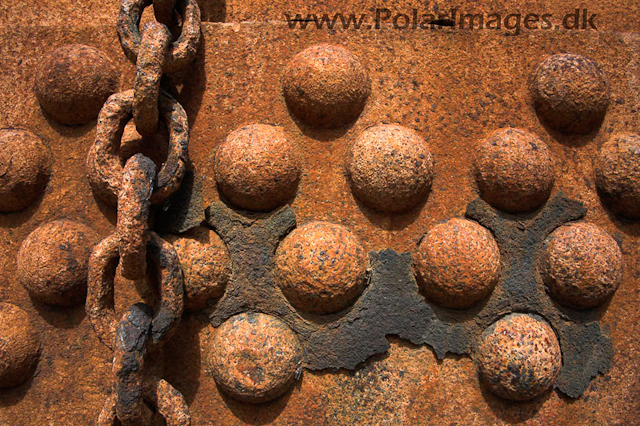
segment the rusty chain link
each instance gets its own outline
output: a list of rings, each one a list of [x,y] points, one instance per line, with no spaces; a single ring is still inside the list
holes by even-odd
[[[118,338],[115,342],[113,365],[113,372],[116,378],[115,393],[118,397],[114,400],[115,406],[115,412],[122,425],[136,425],[143,424],[151,418],[151,412],[144,402],[143,395],[143,370],[148,341],[152,322],[152,311],[146,304],[135,304],[127,311],[118,325],[116,332]]]
[[[122,275],[126,278],[134,280],[144,278],[146,271],[146,248],[149,230],[148,224],[151,202],[150,203],[156,171],[156,166],[150,159],[141,154],[136,154],[128,160],[123,171],[122,188],[119,195],[118,202],[117,222],[116,233],[118,237],[120,258],[122,270]]]
[[[87,296],[87,312],[101,341],[112,350],[116,336],[117,321],[114,305],[114,280],[118,264],[120,259],[118,234],[114,233],[98,244],[91,255],[89,265],[89,286]],[[151,260],[159,278],[161,301],[160,308],[153,317],[151,342],[154,346],[164,340],[180,321],[183,308],[183,282],[182,271],[177,254],[171,245],[153,232],[149,232],[149,240],[147,244],[148,259]]]
[[[87,163],[89,181],[95,194],[101,199],[112,206],[117,204],[118,195],[121,190],[123,169],[122,160],[119,153],[122,134],[126,125],[133,116],[133,102],[134,94],[133,90],[127,90],[113,95],[107,100],[99,114],[96,132],[96,139],[89,151]],[[184,175],[188,158],[188,123],[186,113],[180,104],[161,90],[159,102],[160,116],[168,127],[169,133],[169,150],[167,159],[158,173],[154,186],[154,190],[151,200],[154,205],[163,201],[178,189]]]
[[[145,425],[151,422],[155,410],[163,416],[169,426],[191,424],[187,404],[179,392],[149,368],[149,358],[171,334],[181,320],[184,305],[183,272],[174,247],[149,229],[150,205],[161,203],[179,189],[188,161],[189,126],[184,108],[160,87],[162,75],[183,69],[194,60],[200,36],[200,11],[195,0],[155,0],[154,10],[157,21],[146,24],[141,36],[139,27],[142,10],[151,4],[152,0],[123,0],[117,25],[121,45],[127,57],[137,65],[134,89],[114,94],[104,104],[99,114],[95,140],[87,156],[88,179],[95,195],[106,203],[117,207],[117,230],[96,246],[90,257],[86,310],[101,341],[114,352],[112,372],[114,376],[113,392],[107,399],[98,419],[98,425]],[[120,263],[123,277],[133,280],[145,279],[148,263],[157,275],[160,293],[160,307],[155,311],[144,303],[134,304],[118,321],[114,301],[116,269]],[[125,125],[132,120],[141,136],[157,134],[159,121],[163,121],[169,132],[167,159],[159,170],[151,159],[139,153],[127,159],[121,158],[120,145]],[[171,43],[171,34],[167,26],[175,22],[174,15],[181,19],[182,31],[177,41]]]
[[[178,0],[176,6],[180,6],[180,15],[182,19],[182,32],[178,39],[170,45],[164,65],[164,72],[173,73],[182,69],[189,65],[195,57],[200,37],[200,10],[196,0]],[[124,52],[131,62],[136,63],[142,41],[139,25],[143,10],[152,3],[151,0],[123,0],[118,18],[117,27],[120,42]]]
[[[159,115],[158,102],[160,83],[171,37],[169,30],[165,25],[157,22],[150,22],[145,25],[144,33],[136,65],[136,75],[134,87],[133,115],[137,131],[143,136],[152,135],[157,132]]]

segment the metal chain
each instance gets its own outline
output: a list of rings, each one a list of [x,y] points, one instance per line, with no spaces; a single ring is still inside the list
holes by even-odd
[[[144,28],[144,33],[136,65],[136,75],[134,87],[134,101],[133,108],[135,125],[138,132],[143,136],[154,135],[157,131],[159,116],[158,104],[160,81],[171,38],[171,34],[166,26],[158,22],[148,22]]]
[[[114,352],[113,365],[114,383],[113,392],[107,399],[98,420],[100,426],[150,424],[154,409],[164,417],[168,426],[190,425],[190,417],[183,396],[167,382],[153,374],[148,365],[149,357],[171,334],[181,320],[183,308],[183,271],[173,246],[149,229],[150,205],[160,203],[179,189],[188,161],[189,128],[186,113],[180,104],[159,87],[163,72],[171,73],[187,67],[194,59],[200,37],[200,12],[196,0],[156,0],[154,4],[155,15],[159,22],[151,22],[145,25],[142,36],[138,28],[143,9],[151,4],[152,0],[122,0],[117,27],[122,48],[129,59],[136,63],[135,89],[114,94],[104,104],[99,115],[95,140],[87,157],[88,177],[94,194],[108,204],[117,206],[117,230],[96,246],[90,258],[86,310],[101,341]],[[155,312],[145,303],[134,304],[118,321],[114,304],[114,282],[118,263],[124,277],[134,280],[146,277],[148,261],[158,276],[161,300],[159,309]],[[167,158],[158,172],[151,159],[139,153],[128,158],[124,165],[119,152],[124,128],[130,120],[134,121],[137,131],[144,136],[157,134],[159,121],[163,121],[169,130],[169,146]],[[181,36],[172,44],[168,25],[175,21],[175,15],[182,21]]]

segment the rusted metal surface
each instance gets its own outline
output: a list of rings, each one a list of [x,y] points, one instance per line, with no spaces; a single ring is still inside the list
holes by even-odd
[[[175,11],[174,11],[176,0],[154,0],[153,4],[154,14],[157,21],[165,25],[169,25],[173,22]]]
[[[187,404],[193,424],[500,424],[636,424],[638,416],[638,295],[636,290],[638,223],[633,220],[636,166],[634,139],[639,130],[637,77],[640,71],[636,3],[612,2],[598,32],[531,32],[509,37],[487,31],[415,31],[384,28],[379,31],[293,31],[283,21],[202,25],[202,47],[191,66],[171,76],[167,90],[185,107],[180,119],[191,129],[190,158],[202,181],[203,205],[220,206],[214,152],[230,133],[251,122],[278,126],[300,156],[298,190],[276,220],[221,208],[229,223],[208,221],[222,238],[235,265],[221,300],[210,300],[204,311],[185,314],[158,354],[143,363],[164,371],[144,376],[143,396],[171,425],[184,423]],[[0,78],[0,92],[7,108],[0,108],[0,127],[19,127],[34,132],[51,148],[53,163],[50,181],[42,197],[20,212],[0,215],[2,237],[0,299],[22,307],[41,336],[42,354],[35,373],[25,384],[1,391],[0,421],[9,424],[93,424],[101,411],[105,420],[119,412],[111,385],[111,354],[98,342],[82,307],[59,309],[33,302],[15,277],[18,246],[39,225],[64,216],[88,224],[102,236],[113,235],[117,214],[113,206],[120,190],[122,171],[118,137],[110,154],[118,177],[95,198],[85,176],[85,159],[96,135],[95,123],[74,127],[61,125],[44,115],[33,92],[34,75],[44,54],[63,44],[82,43],[107,51],[121,75],[121,90],[132,87],[136,69],[110,47],[118,43],[113,28],[119,4],[109,13],[89,3],[81,16],[58,1],[50,14],[42,14],[42,26],[20,27],[19,4],[11,22],[2,14],[0,36],[14,42],[0,47],[0,64],[11,78]],[[367,288],[352,303],[351,315],[372,311],[357,321],[338,322],[341,313],[314,317],[294,310],[284,297],[279,302],[289,310],[267,312],[289,324],[305,348],[306,365],[342,366],[345,355],[356,371],[305,371],[281,396],[265,404],[249,405],[229,397],[219,387],[207,359],[217,348],[215,327],[234,314],[246,311],[240,284],[262,284],[251,271],[268,278],[275,264],[269,260],[290,230],[312,221],[338,222],[356,235],[373,265]],[[456,327],[440,329],[452,344],[467,346],[471,357],[444,354],[454,346],[438,346],[443,337],[407,333],[408,329],[437,331],[429,315],[406,315],[415,308],[414,314],[433,312],[461,327],[481,318],[472,335],[479,339],[483,330],[509,311],[533,311],[550,323],[559,340],[564,364],[554,390],[522,404],[496,396],[478,380],[477,353]],[[501,311],[449,311],[424,299],[415,280],[411,254],[423,237],[442,221],[463,216],[469,204],[468,216],[493,233],[501,252],[501,279],[476,309],[500,300]],[[427,143],[434,163],[429,193],[413,207],[391,215],[369,207],[354,195],[346,166],[353,143],[368,126],[395,123],[415,131]],[[619,287],[613,296],[597,308],[579,311],[559,305],[545,292],[537,258],[548,246],[547,235],[567,221],[581,219],[606,231],[620,247],[623,262]],[[288,65],[297,53],[323,42],[347,47],[370,76],[371,89],[361,114],[342,128],[322,128],[299,119],[285,99],[282,83]],[[540,197],[523,213],[508,216],[477,200],[477,148],[497,130],[507,127],[523,128],[548,148],[544,170],[552,170]],[[531,82],[541,61],[564,51],[595,60],[609,85],[610,99],[602,118],[586,135],[562,134],[543,118]],[[120,313],[141,300],[154,307],[158,302],[152,279],[128,281],[112,262],[108,262],[115,286],[113,308]],[[304,13],[310,6],[227,2],[225,20],[267,20],[287,9]],[[275,281],[244,301],[254,303],[279,297]],[[289,318],[304,318],[300,324],[328,332],[312,343]],[[174,183],[177,169],[188,167],[179,147],[164,179]],[[79,17],[78,26],[48,26],[64,13]],[[503,159],[510,168],[532,153],[509,150]],[[133,111],[117,113],[116,135],[133,116]],[[215,312],[231,305],[222,303],[231,294],[239,295],[235,307],[217,318]],[[523,283],[530,296],[503,297]],[[554,12],[575,5],[535,3]],[[525,180],[514,189],[526,189],[531,175],[511,175]],[[474,4],[474,8],[505,7],[489,2]],[[357,359],[386,351],[361,364]],[[363,3],[350,3],[348,9],[369,7]],[[361,352],[357,345],[366,342],[373,347]],[[588,98],[601,97],[596,93],[578,93]],[[117,253],[117,240],[112,236],[112,252]],[[397,334],[414,344],[386,335]],[[48,6],[42,1],[31,12]],[[462,321],[456,312],[469,314]]]
[[[479,198],[469,204],[466,215],[488,229],[494,234],[503,258],[500,287],[493,293],[486,304],[479,304],[478,318],[485,321],[484,328],[506,313],[519,312],[539,314],[551,323],[563,348],[563,366],[554,386],[566,395],[575,398],[581,395],[587,387],[591,379],[599,373],[605,373],[609,370],[612,354],[611,340],[598,322],[598,314],[595,309],[578,311],[562,308],[553,303],[540,284],[536,261],[540,256],[546,235],[565,223],[581,219],[586,212],[583,204],[559,194],[546,203],[544,207],[528,218],[506,214],[492,208]]]

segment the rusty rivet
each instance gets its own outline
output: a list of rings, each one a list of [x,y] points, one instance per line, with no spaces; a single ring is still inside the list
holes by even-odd
[[[480,195],[487,202],[498,209],[513,213],[519,213],[533,210],[541,206],[548,199],[555,180],[554,163],[546,144],[536,136],[522,129],[514,128],[507,128],[495,131],[481,143],[476,152],[474,163],[474,173]]]
[[[605,231],[596,225],[588,223],[572,223],[558,228],[548,237],[545,250],[541,258],[540,271],[544,281],[552,296],[561,303],[568,306],[580,309],[595,307],[603,302],[613,294],[621,283],[623,263],[621,250],[615,240]]]
[[[499,249],[491,233],[485,228],[473,221],[454,218],[432,228],[422,240],[415,251],[414,266],[418,283],[428,299],[442,306],[453,308],[464,308],[469,307],[490,294],[498,281],[500,273],[500,254]]]
[[[209,360],[213,376],[220,389],[231,397],[244,402],[259,403],[274,399],[283,394],[295,381],[301,370],[303,351],[296,335],[284,322],[272,316],[260,313],[244,313],[230,318],[215,331]]]
[[[44,58],[36,73],[35,80],[35,94],[43,110],[56,121],[63,124],[72,125],[82,124],[90,121],[97,117],[99,112],[107,98],[117,90],[119,77],[111,59],[103,52],[92,47],[78,44],[73,44],[59,47]]]
[[[368,269],[368,256],[356,236],[343,226],[327,222],[310,222],[292,231],[279,246],[276,253],[276,280],[283,293],[294,307],[313,313],[330,313],[339,311],[350,305],[360,295],[364,288]]]
[[[516,313],[508,315],[494,323],[483,332],[478,354],[476,359],[482,381],[492,392],[504,398],[514,400],[528,400],[534,398],[551,389],[554,384],[562,366],[562,356],[557,338],[552,328],[540,316]]]
[[[603,202],[614,212],[633,219],[640,219],[640,136],[636,134],[616,134],[603,144],[596,158],[595,167],[595,180],[599,194]]]
[[[285,203],[295,195],[301,174],[300,161],[298,153],[281,128],[263,124],[251,124],[232,132],[219,147],[215,159],[215,175],[218,188],[226,199],[242,209],[264,211],[273,209]]]
[[[28,314],[18,307],[12,304],[0,302],[0,388],[12,387],[20,384],[27,380],[32,375],[36,368],[40,353],[40,336],[36,329],[31,322]]]
[[[531,87],[534,105],[537,112],[543,121],[555,129],[565,133],[585,134],[595,129],[603,120],[610,101],[610,89],[607,76],[595,60],[576,54],[557,54],[546,58],[540,63],[533,76]]]
[[[203,227],[198,227],[180,235],[168,235],[164,238],[174,246],[180,260],[184,275],[185,309],[189,311],[194,311],[206,308],[209,300],[220,298],[224,292],[231,272],[231,261],[226,247],[218,235],[210,229]]]
[[[357,57],[347,49],[341,46],[326,44],[320,44],[309,47],[293,57],[285,69],[282,80],[284,96],[288,106],[293,113],[303,121],[313,126],[330,127],[338,127],[353,121],[358,117],[363,109],[369,95],[371,83],[367,71]]]
[[[433,178],[433,160],[426,142],[413,130],[397,125],[378,125],[366,129],[357,137],[352,146],[347,164],[347,172],[354,195],[366,205],[376,210],[391,213],[403,211],[413,207],[428,196]]]
[[[22,243],[17,256],[17,268],[18,278],[33,299],[48,304],[63,306],[70,306],[83,303],[87,292],[88,263],[93,247],[99,240],[98,235],[90,228],[80,223],[64,219],[44,224],[35,229]]]
[[[0,212],[12,212],[21,210],[36,201],[43,193],[48,183],[51,173],[52,159],[50,150],[39,137],[28,131],[17,129],[0,129]]]

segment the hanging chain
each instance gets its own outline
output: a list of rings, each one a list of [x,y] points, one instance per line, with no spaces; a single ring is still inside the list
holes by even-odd
[[[143,9],[151,4],[152,0],[123,0],[117,24],[119,39],[125,54],[137,66],[134,89],[114,94],[105,103],[99,115],[95,141],[89,152],[87,160],[89,182],[96,196],[109,204],[117,206],[117,230],[97,245],[90,258],[86,310],[101,341],[114,352],[113,363],[114,385],[98,419],[98,425],[145,425],[151,421],[154,409],[165,417],[168,426],[191,424],[188,408],[182,395],[167,382],[158,376],[150,365],[150,357],[169,336],[181,320],[183,308],[183,272],[174,247],[149,229],[150,205],[160,203],[179,189],[188,161],[189,128],[186,114],[182,106],[159,86],[164,73],[173,73],[186,67],[194,60],[200,36],[200,11],[195,0],[154,0],[154,10],[157,21],[146,23],[141,36],[139,25]],[[144,303],[135,304],[118,320],[114,304],[114,280],[119,263],[123,277],[133,280],[145,278],[149,261],[158,278],[161,301],[157,312]],[[159,170],[151,159],[139,153],[128,158],[124,165],[119,152],[124,128],[132,119],[139,134],[149,136],[157,133],[160,120],[166,125],[169,135],[168,157]],[[171,42],[171,34],[167,26],[174,22],[181,25],[181,34],[175,42]]]

